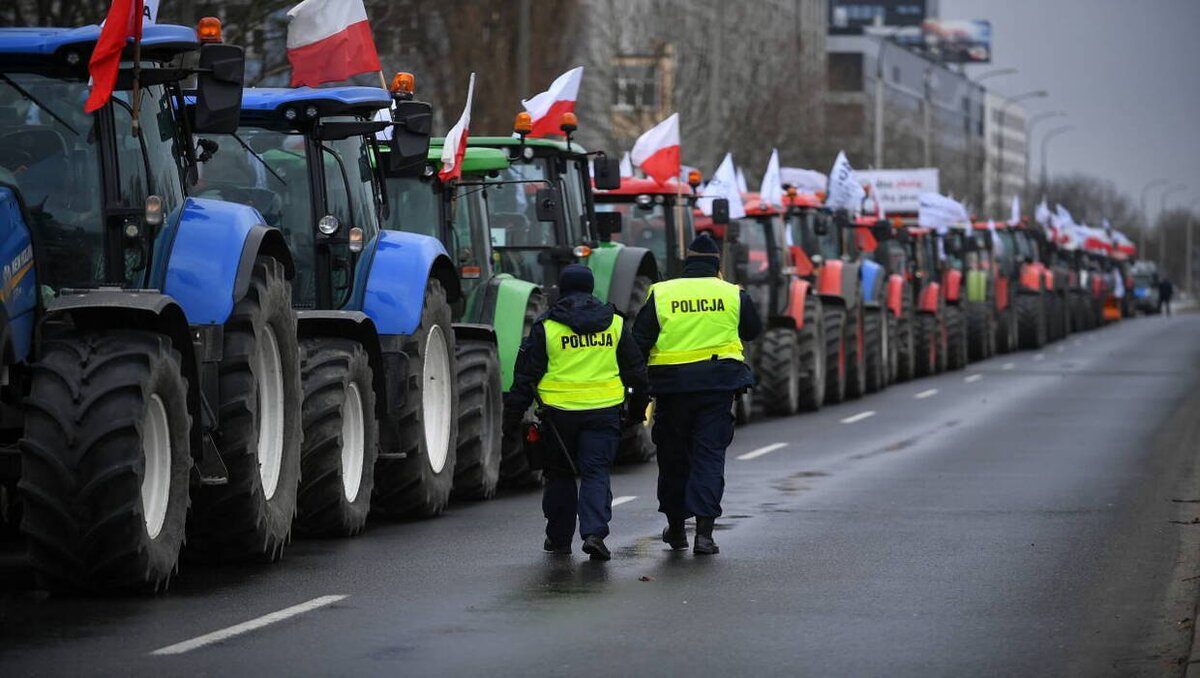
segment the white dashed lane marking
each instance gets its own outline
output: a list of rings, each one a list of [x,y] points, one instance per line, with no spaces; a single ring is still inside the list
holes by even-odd
[[[631,496],[621,496],[615,497],[612,501],[612,507],[614,507],[627,503],[634,501],[638,497],[630,495]]]
[[[787,446],[789,444],[781,442],[764,446],[743,454],[736,457],[737,460],[752,460],[770,453]]]
[[[938,394],[938,389],[934,388],[935,389],[929,389],[918,393],[913,396],[916,399],[924,399],[932,396]]]
[[[846,424],[855,423],[871,417],[875,415],[876,411],[866,411],[841,419],[841,423]]]
[[[1011,370],[1015,368],[1015,363],[1010,362],[1003,365],[1002,366],[1002,370]]]
[[[971,383],[979,381],[983,379],[983,374],[973,374],[965,377],[964,380],[965,383]]]
[[[347,595],[326,595],[241,623],[184,641],[155,650],[149,654],[157,656],[179,655],[202,647],[220,642],[317,609],[340,601],[348,597]]]

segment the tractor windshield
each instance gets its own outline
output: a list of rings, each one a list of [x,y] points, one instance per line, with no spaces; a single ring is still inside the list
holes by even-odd
[[[613,236],[613,240],[623,242],[631,246],[643,247],[651,251],[658,263],[660,270],[667,270],[669,251],[669,229],[673,227],[672,211],[663,203],[661,195],[656,202],[650,195],[640,196],[638,203],[624,202],[598,202],[595,208],[597,212],[616,212],[623,215],[623,232]]]
[[[1031,262],[1038,261],[1037,250],[1029,235],[1022,231],[1017,231],[1014,235],[1015,247],[1018,258],[1022,261],[1027,261]]]
[[[790,245],[799,246],[808,256],[819,255],[827,259],[835,259],[841,257],[841,237],[828,215],[813,209],[802,209],[792,213],[788,220],[788,240]],[[823,233],[818,233],[819,226],[823,226]]]
[[[87,83],[53,79],[36,74],[12,73],[0,77],[0,183],[16,189],[29,211],[39,245],[45,247],[46,262],[39,261],[39,274],[42,282],[56,288],[91,286],[105,279],[103,197],[101,184],[100,141],[93,116],[81,112],[88,93]]]
[[[538,221],[535,200],[537,190],[548,186],[545,158],[528,163],[516,162],[500,173],[497,184],[488,188],[491,244],[499,254],[498,270],[541,285],[553,284],[554,273],[545,260],[545,250],[558,246],[555,223]]]
[[[426,235],[440,240],[455,259],[462,282],[464,298],[468,297],[481,280],[490,275],[487,210],[484,191],[479,186],[459,186],[451,198],[445,190],[435,191],[431,180],[412,177],[388,178],[387,185],[390,216],[385,225],[387,229]],[[442,225],[448,221],[450,228],[444,229]]]

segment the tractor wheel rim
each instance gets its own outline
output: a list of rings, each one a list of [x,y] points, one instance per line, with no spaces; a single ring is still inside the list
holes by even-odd
[[[363,474],[365,451],[365,418],[361,395],[357,383],[350,383],[343,403],[342,424],[341,467],[343,491],[347,502],[354,502],[358,495]]]
[[[285,416],[283,372],[282,361],[276,335],[272,327],[267,323],[260,339],[256,357],[258,439],[257,450],[260,477],[266,499],[271,500],[278,486],[282,468],[284,441],[284,427],[283,420]]]
[[[159,535],[164,523],[169,503],[171,484],[171,467],[172,451],[169,420],[162,400],[158,394],[152,394],[147,402],[143,419],[142,442],[145,465],[141,486],[141,495],[145,525],[149,538],[154,539]]]
[[[449,355],[444,334],[440,326],[435,325],[430,330],[427,338],[423,370],[424,380],[422,391],[423,420],[429,463],[434,473],[440,473],[444,467],[448,458],[451,409],[451,378],[449,364]]]

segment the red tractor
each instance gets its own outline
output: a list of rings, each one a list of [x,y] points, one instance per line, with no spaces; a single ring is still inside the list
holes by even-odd
[[[1048,340],[1049,326],[1048,291],[1053,285],[1053,275],[1042,261],[1038,238],[1040,231],[1019,225],[1009,229],[1017,261],[1018,271],[1016,296],[1013,302],[1017,320],[1018,338],[1018,347],[1024,349],[1038,349],[1045,345]]]
[[[857,219],[855,225],[858,246],[863,255],[882,268],[882,279],[879,284],[879,297],[885,310],[884,337],[888,383],[910,380],[915,377],[915,332],[918,324],[911,284],[913,273],[911,264],[912,258],[907,245],[908,235],[898,218],[895,223],[875,217],[864,216]]]
[[[968,256],[973,240],[969,237],[972,231],[970,224],[963,224],[947,229],[940,234],[941,280],[944,300],[943,325],[945,329],[946,345],[944,368],[952,370],[964,369],[968,363],[969,335],[967,315],[970,296],[967,282],[970,277],[982,278],[981,271],[975,271],[973,277],[968,262]]]
[[[660,272],[668,279],[680,276],[688,245],[694,236],[693,213],[695,195],[691,185],[661,184],[651,179],[623,177],[619,188],[610,190],[594,190],[594,195],[596,213],[617,212],[623,215],[623,232],[613,236],[613,241],[647,249],[654,255]]]
[[[911,276],[909,287],[913,306],[916,312],[916,323],[914,327],[914,372],[916,376],[928,376],[945,370],[948,345],[945,318],[945,300],[939,258],[938,234],[930,229],[916,226],[907,226],[903,241],[907,249]]]

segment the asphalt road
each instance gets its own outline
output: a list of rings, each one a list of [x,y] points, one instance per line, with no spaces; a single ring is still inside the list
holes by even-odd
[[[1200,315],[1132,320],[1052,346],[976,364],[966,370],[893,387],[883,394],[796,418],[761,422],[739,430],[728,461],[726,514],[718,523],[721,555],[705,559],[663,550],[652,466],[621,469],[614,480],[613,561],[606,564],[543,554],[539,496],[514,493],[488,503],[455,505],[439,520],[406,524],[377,524],[353,541],[298,541],[275,567],[187,568],[168,595],[157,598],[49,599],[39,593],[9,593],[0,602],[0,673],[8,676],[112,674],[425,675],[769,674],[773,675],[1182,674],[1189,654],[1200,564],[1200,493],[1194,449],[1200,438]]]

